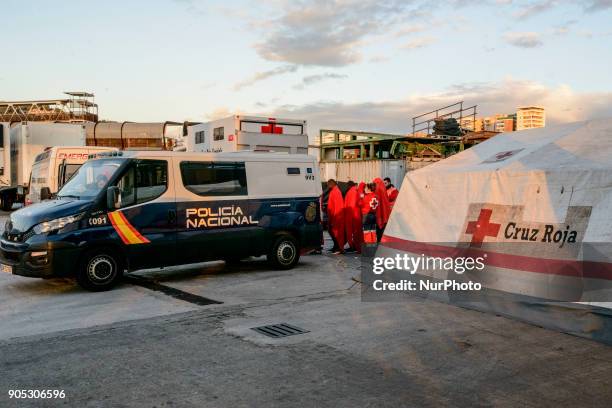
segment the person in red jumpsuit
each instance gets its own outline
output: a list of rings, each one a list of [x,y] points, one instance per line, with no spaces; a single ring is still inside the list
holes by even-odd
[[[331,179],[327,182],[329,193],[327,206],[328,226],[328,231],[331,236],[334,243],[332,250],[334,254],[344,253],[345,239],[345,208],[343,196],[335,180]]]
[[[382,179],[378,178],[373,180],[376,185],[376,189],[375,193],[379,203],[376,214],[377,224],[377,238],[378,242],[380,242],[391,212],[391,207],[384,183]]]
[[[357,188],[358,194],[359,194],[359,198],[360,200],[364,197],[365,193],[366,183],[362,181],[363,182],[360,182]]]
[[[376,229],[376,215],[379,204],[378,198],[375,193],[376,189],[376,183],[371,183],[365,186],[365,190],[361,198],[360,202],[360,206],[362,218],[362,227],[364,231],[372,231]]]
[[[361,212],[359,204],[360,202],[360,194],[356,185],[353,181],[348,181],[348,189],[344,199],[345,207],[345,224],[346,228],[345,230],[346,240],[349,246],[350,250],[361,254],[361,245],[363,237]]]
[[[392,209],[399,194],[399,192],[391,182],[390,178],[386,177],[385,179],[384,177],[384,182],[389,200],[389,202]]]

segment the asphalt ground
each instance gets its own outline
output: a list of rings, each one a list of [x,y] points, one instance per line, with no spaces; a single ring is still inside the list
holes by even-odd
[[[498,406],[571,406],[608,407],[612,405],[612,347],[501,317],[456,307],[415,296],[400,302],[362,302],[358,280],[360,259],[354,255],[306,255],[293,271],[274,271],[260,258],[229,267],[220,262],[132,273],[114,292],[86,293],[70,279],[40,280],[0,274],[0,407],[225,407]],[[307,333],[272,339],[252,329],[258,326],[285,323],[304,329]],[[10,399],[8,390],[47,390],[63,390],[66,397],[59,399]]]

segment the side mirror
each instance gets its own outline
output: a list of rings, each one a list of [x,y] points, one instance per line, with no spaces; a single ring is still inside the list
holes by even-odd
[[[46,200],[48,200],[52,198],[52,195],[49,187],[42,187],[40,190],[40,197],[41,201]]]
[[[119,196],[120,192],[118,187],[116,186],[112,186],[107,188],[107,208],[110,209],[114,209],[118,208],[119,204]]]

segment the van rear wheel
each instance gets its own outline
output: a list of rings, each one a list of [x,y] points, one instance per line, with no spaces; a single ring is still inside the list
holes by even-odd
[[[78,284],[83,288],[87,290],[96,292],[110,290],[120,281],[123,275],[123,266],[120,257],[116,255],[113,251],[106,249],[96,249],[87,252],[83,257],[76,278]]]
[[[299,246],[296,239],[292,236],[288,234],[283,234],[276,239],[267,256],[268,262],[274,267],[278,269],[291,269],[298,263],[300,256]]]

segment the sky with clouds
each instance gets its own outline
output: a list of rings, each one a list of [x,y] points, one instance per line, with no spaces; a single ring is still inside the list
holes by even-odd
[[[477,105],[482,114],[512,112],[522,104],[539,104],[546,107],[550,124],[612,115],[612,0],[445,0],[433,1],[411,0],[227,0],[223,1],[175,0],[81,2],[69,0],[60,2],[3,0],[3,57],[0,61],[0,100],[58,98],[65,89],[94,91],[103,119],[141,121],[186,120],[199,121],[236,113],[272,115],[310,120],[312,135],[320,127],[404,133],[410,131],[411,116],[460,100]]]

